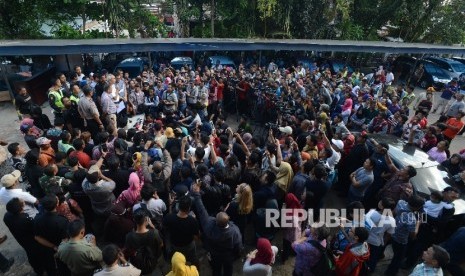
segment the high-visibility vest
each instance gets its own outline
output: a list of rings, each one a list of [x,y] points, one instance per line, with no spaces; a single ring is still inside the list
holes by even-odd
[[[55,97],[55,101],[54,102],[55,106],[56,106],[61,109],[65,107],[64,106],[61,100],[63,97],[63,95],[61,91],[50,90],[49,92],[49,96],[52,95]]]
[[[75,96],[76,95],[71,95],[70,98],[70,100],[75,102],[77,104],[79,102],[80,98]]]

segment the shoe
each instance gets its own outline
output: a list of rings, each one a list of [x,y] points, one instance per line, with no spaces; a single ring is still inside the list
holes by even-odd
[[[6,241],[7,237],[7,235],[3,235],[5,236],[0,237],[0,244],[1,244]]]
[[[8,264],[5,268],[1,269],[0,270],[3,274],[4,273],[8,272],[14,263],[14,261],[15,263],[14,258],[10,258],[9,260],[8,258]]]

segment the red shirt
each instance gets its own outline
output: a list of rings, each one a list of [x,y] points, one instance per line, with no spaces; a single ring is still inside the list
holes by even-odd
[[[217,99],[218,101],[222,101],[223,99],[223,91],[225,86],[224,83],[218,83],[217,90]]]
[[[90,165],[91,159],[87,154],[82,151],[74,151],[70,153],[69,157],[76,157],[83,168],[89,169]]]
[[[238,99],[241,100],[246,100],[248,91],[250,87],[250,86],[247,82],[243,81],[241,81],[238,85],[240,88],[244,90],[245,91],[238,90]]]
[[[458,128],[458,130],[454,130],[450,128],[448,128],[443,131],[443,135],[451,139],[455,138],[455,137],[462,128],[463,128],[464,124],[461,120],[457,120],[456,118],[451,118],[447,120],[446,125],[450,125],[454,127]]]

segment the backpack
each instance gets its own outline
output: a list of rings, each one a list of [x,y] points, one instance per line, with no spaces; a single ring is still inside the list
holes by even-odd
[[[311,268],[311,271],[313,275],[335,275],[335,262],[334,258],[332,254],[328,249],[323,247],[318,241],[312,240],[307,241],[321,253],[321,256],[317,263]]]
[[[130,261],[135,267],[141,270],[141,275],[144,275],[152,273],[154,269],[155,269],[157,264],[157,260],[155,255],[153,251],[149,246],[145,245],[138,248],[133,256],[131,256]]]

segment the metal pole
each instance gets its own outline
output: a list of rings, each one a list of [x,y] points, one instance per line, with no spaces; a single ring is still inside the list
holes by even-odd
[[[6,66],[5,64],[1,64],[1,73],[4,80],[9,91],[9,92],[11,99],[13,102],[14,104],[15,97],[11,86],[8,80]]]

